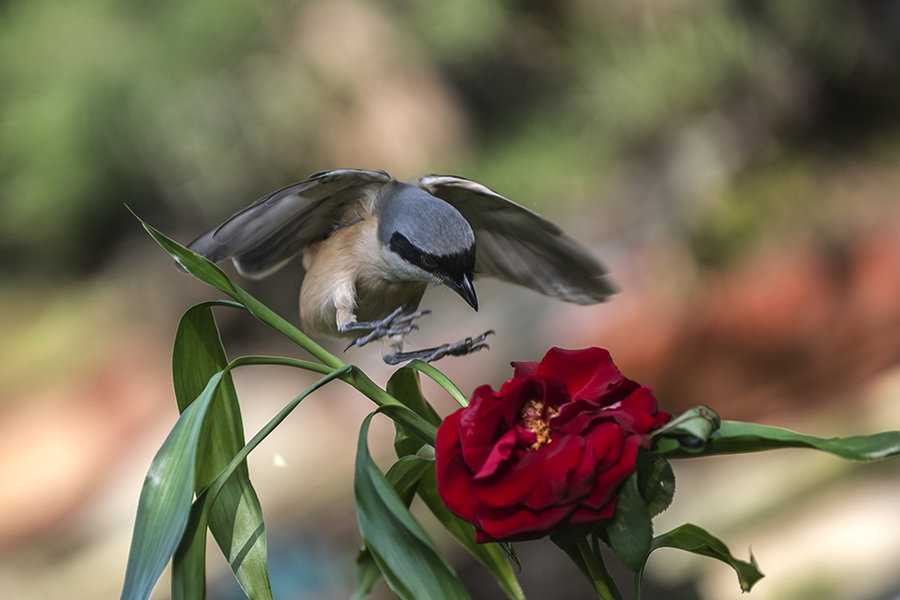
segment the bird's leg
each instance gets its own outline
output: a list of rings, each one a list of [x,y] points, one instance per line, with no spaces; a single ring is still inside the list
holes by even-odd
[[[383,319],[375,321],[358,322],[354,320],[347,322],[340,326],[340,332],[346,332],[360,330],[371,330],[367,333],[354,340],[346,347],[345,351],[353,346],[362,346],[374,340],[385,338],[399,338],[413,330],[419,327],[410,322],[431,312],[427,310],[414,312],[402,315],[403,306],[397,308],[389,315]]]
[[[494,334],[494,330],[489,330],[476,337],[469,337],[454,343],[444,344],[436,347],[406,352],[402,352],[402,336],[395,340],[386,337],[383,352],[383,360],[387,363],[392,365],[411,360],[418,359],[427,362],[432,362],[447,356],[463,356],[489,347],[484,341],[488,335]]]

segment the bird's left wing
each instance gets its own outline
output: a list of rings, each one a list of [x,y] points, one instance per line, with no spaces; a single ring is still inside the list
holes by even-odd
[[[342,169],[315,173],[305,180],[270,193],[203,234],[187,247],[215,262],[232,258],[240,274],[254,278],[264,277],[279,268],[308,245],[322,240],[332,233],[351,204],[375,195],[381,187],[393,179],[386,172]]]
[[[427,175],[418,180],[420,187],[455,207],[472,226],[476,240],[476,272],[528,287],[549,296],[580,304],[590,304],[601,302],[615,291],[605,275],[605,269],[584,247],[561,231],[557,226],[529,210],[501,196],[485,186],[469,180],[453,176]]]

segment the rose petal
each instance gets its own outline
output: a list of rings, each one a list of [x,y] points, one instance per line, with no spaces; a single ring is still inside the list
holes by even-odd
[[[557,436],[552,442],[532,451],[526,453],[526,457],[516,465],[515,469],[534,469],[541,474],[533,489],[524,500],[524,505],[531,510],[541,510],[553,505],[570,503],[577,499],[570,497],[570,477],[580,464],[585,444],[582,438],[575,436]]]
[[[435,464],[438,493],[449,510],[461,518],[470,522],[475,522],[475,514],[472,495],[468,492],[469,484],[469,473],[462,459],[462,454],[457,434],[457,427],[455,422],[459,417],[459,410],[447,417],[438,429],[435,446]]]
[[[485,479],[493,475],[501,465],[509,459],[517,444],[517,432],[514,430],[509,430],[503,434],[491,450],[488,456],[482,464],[481,468],[474,474],[473,480]]]
[[[568,403],[560,408],[560,412],[553,421],[553,428],[569,434],[582,434],[593,427],[600,421],[615,421],[630,432],[645,433],[657,427],[656,408],[656,401],[650,389],[641,385],[613,404],[606,406],[599,403],[583,399]],[[617,395],[621,392],[621,388],[610,393]],[[600,399],[605,400],[610,394]]]
[[[517,507],[510,507],[505,509],[479,510],[477,525],[481,532],[476,531],[476,540],[480,542],[498,540],[521,541],[539,538],[556,529],[578,508],[574,505],[554,506],[542,511],[533,511]]]
[[[581,506],[593,509],[600,509],[614,498],[620,486],[634,469],[639,444],[641,436],[628,436],[624,441],[621,453],[616,462],[608,468],[597,473],[597,478],[595,482],[595,487],[591,494],[581,501]]]
[[[513,362],[509,363],[514,367],[514,376],[516,378],[529,376],[537,374],[538,364],[537,362]]]
[[[537,373],[540,375],[556,377],[564,382],[571,398],[576,401],[581,398],[596,399],[623,380],[623,376],[613,362],[608,351],[600,348],[591,348],[580,350],[565,350],[552,347],[540,362]]]
[[[612,518],[615,512],[615,496],[606,504],[598,509],[592,509],[581,507],[569,516],[567,524],[570,526],[575,526]]]
[[[597,471],[605,468],[614,463],[620,453],[619,449],[622,443],[622,429],[612,424],[606,423],[600,425],[586,440],[581,463],[572,474],[570,478],[570,494],[573,499],[582,499],[594,491],[597,478]]]
[[[458,417],[457,421],[458,436],[462,447],[464,462],[474,472],[479,471],[492,451],[498,437],[502,434],[504,413],[505,409],[503,399],[488,386],[482,386],[475,390],[470,405],[457,411]]]
[[[578,435],[583,433],[589,429],[596,419],[605,417],[598,406],[595,403],[582,399],[563,404],[559,409],[559,413],[553,420],[552,426],[555,430],[574,435]]]
[[[522,503],[535,487],[541,475],[540,468],[519,468],[519,462],[526,459],[528,452],[522,450],[518,450],[515,457],[510,461],[511,466],[504,468],[503,472],[495,474],[492,478],[482,479],[478,481],[472,481],[469,491],[473,497],[473,501],[489,507],[497,507],[506,508]]]

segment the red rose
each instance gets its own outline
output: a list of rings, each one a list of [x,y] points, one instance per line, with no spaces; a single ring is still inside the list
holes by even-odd
[[[535,539],[557,530],[614,516],[616,491],[634,469],[638,448],[647,433],[668,421],[669,415],[658,410],[650,389],[624,377],[613,363],[608,351],[598,348],[572,351],[552,348],[540,362],[514,362],[515,374],[497,393],[487,384],[475,390],[470,405],[448,416],[440,426],[436,437],[436,471],[439,494],[450,511],[475,525],[478,541]]]

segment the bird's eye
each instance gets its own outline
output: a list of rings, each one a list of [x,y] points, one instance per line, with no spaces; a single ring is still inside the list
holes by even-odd
[[[421,262],[422,266],[426,268],[431,269],[436,268],[437,264],[436,260],[432,257],[427,255],[421,255]]]

